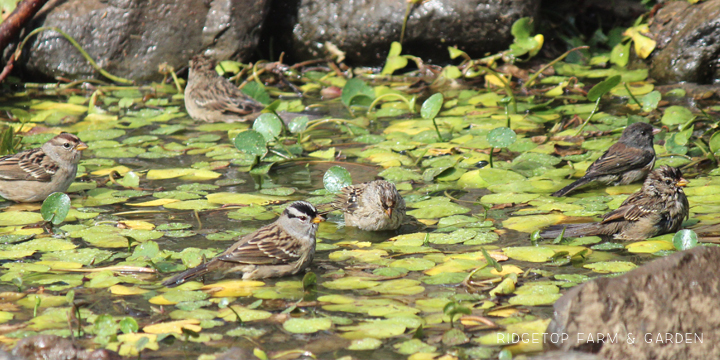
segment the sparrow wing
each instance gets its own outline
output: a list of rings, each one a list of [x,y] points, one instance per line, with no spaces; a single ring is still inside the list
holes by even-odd
[[[345,212],[353,212],[357,210],[360,205],[360,200],[361,196],[365,189],[364,183],[359,185],[352,185],[341,189],[341,193],[337,195],[337,200],[332,204],[337,208],[341,209]]]
[[[24,180],[47,182],[51,181],[52,175],[56,173],[58,169],[58,165],[39,148],[21,152],[17,154],[5,156],[0,158],[0,180],[7,180],[11,181]]]
[[[290,263],[298,260],[301,256],[301,244],[284,231],[277,226],[273,224],[262,228],[256,232],[245,236],[223,254],[218,257],[219,260],[245,264],[261,265],[282,264]]]
[[[604,215],[603,219],[600,223],[606,223],[617,220],[636,221],[652,213],[658,212],[658,203],[653,201],[641,192],[636,192],[626,199],[621,206],[617,209]]]
[[[210,110],[218,111],[236,114],[242,116],[246,116],[263,109],[263,105],[246,95],[225,78],[220,77],[216,77],[212,84],[201,91],[196,92],[195,102],[198,106]]]
[[[621,174],[628,171],[644,167],[652,161],[655,156],[654,151],[631,146],[619,142],[614,144],[599,158],[589,167],[586,174],[592,176],[596,175],[600,176],[605,175]]]

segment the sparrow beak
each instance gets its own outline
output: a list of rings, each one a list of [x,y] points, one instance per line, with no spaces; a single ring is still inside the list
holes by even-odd
[[[655,135],[656,135],[662,131],[662,129],[658,128],[653,128],[652,134]]]
[[[312,219],[312,223],[313,223],[317,224],[326,220],[326,218],[321,215],[317,215],[316,217]]]
[[[75,148],[78,151],[82,151],[88,149],[88,145],[83,142],[81,142],[77,144]]]
[[[388,217],[391,217],[392,215],[393,210],[392,208],[388,208],[384,210],[384,211]]]
[[[689,184],[689,181],[683,178],[679,178],[681,179],[675,184],[680,187],[684,187]]]

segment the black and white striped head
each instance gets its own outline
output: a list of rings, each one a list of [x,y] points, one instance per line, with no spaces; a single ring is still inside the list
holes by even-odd
[[[310,203],[303,201],[296,201],[289,205],[283,212],[280,219],[283,226],[286,230],[292,230],[300,233],[304,233],[311,230],[313,234],[317,229],[319,223],[325,220],[323,216],[318,213],[316,208]]]

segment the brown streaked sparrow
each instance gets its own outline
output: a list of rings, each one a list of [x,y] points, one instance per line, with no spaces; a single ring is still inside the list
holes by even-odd
[[[592,182],[598,182],[607,184],[612,183],[616,185],[626,185],[644,179],[653,168],[656,159],[653,145],[654,135],[660,131],[645,123],[638,122],[627,126],[618,142],[612,145],[603,155],[590,165],[584,176],[560,190],[551,195],[557,197],[566,195],[579,187]]]
[[[0,196],[6,199],[18,202],[30,202],[43,201],[46,197],[54,192],[65,192],[75,179],[78,165],[83,150],[87,149],[87,145],[76,136],[68,133],[63,133],[53,138],[38,148],[23,151],[16,154],[0,157]]]
[[[265,106],[246,95],[227,79],[219,75],[215,70],[215,61],[206,55],[196,55],[190,61],[190,66],[188,80],[184,93],[186,110],[192,119],[208,122],[238,122],[254,120]]]
[[[395,230],[403,225],[418,222],[415,218],[406,214],[405,202],[393,183],[383,180],[377,180],[345,187],[341,191],[333,205],[344,213],[345,225],[367,231],[378,231]]]
[[[181,284],[186,281],[213,271],[220,271],[224,274],[235,272],[243,273],[242,279],[260,279],[293,275],[307,268],[312,262],[316,246],[315,236],[319,223],[325,220],[310,203],[303,201],[296,201],[288,206],[276,221],[259,229],[255,232],[241,237],[238,241],[225,251],[209,261],[201,265],[183,272],[163,282],[166,287],[173,287]]]
[[[678,231],[682,224],[683,220],[689,217],[689,205],[688,200],[682,188],[689,183],[683,178],[680,169],[668,166],[663,166],[650,173],[640,190],[634,193],[625,200],[619,208],[604,215],[602,221],[595,223],[581,224],[555,225],[542,232],[541,236],[545,238],[556,238],[565,227],[565,237],[600,236],[611,236],[616,239],[623,240],[642,240],[664,234]]]

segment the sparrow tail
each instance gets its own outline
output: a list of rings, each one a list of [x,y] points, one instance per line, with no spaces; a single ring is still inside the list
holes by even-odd
[[[568,224],[554,225],[549,227],[540,233],[540,236],[544,238],[557,238],[565,228],[564,237],[578,237],[587,236],[604,235],[601,230],[600,223],[583,223],[581,224]]]
[[[180,285],[189,280],[208,273],[212,269],[208,266],[214,263],[211,261],[190,269],[189,269],[163,282],[162,285],[169,287],[174,287]]]
[[[586,184],[592,181],[592,179],[584,176],[567,186],[553,193],[552,196],[556,197],[560,197],[564,196],[577,188]]]

